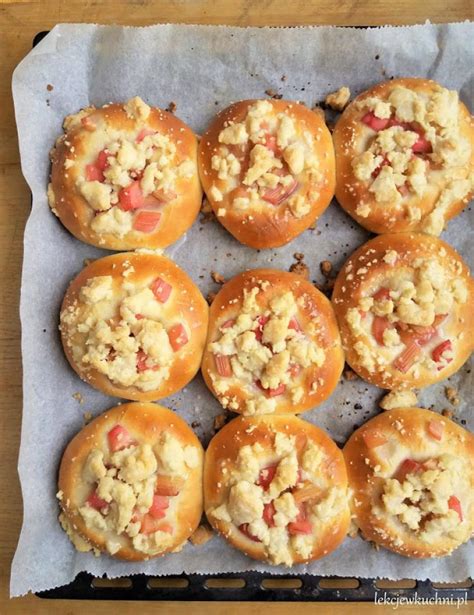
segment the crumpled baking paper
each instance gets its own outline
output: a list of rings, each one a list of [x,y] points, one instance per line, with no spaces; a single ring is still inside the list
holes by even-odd
[[[264,97],[267,88],[311,106],[339,87],[347,84],[354,95],[380,81],[399,76],[422,76],[436,79],[446,86],[458,90],[466,104],[472,104],[474,68],[472,23],[365,29],[326,27],[271,28],[165,25],[139,28],[60,24],[17,66],[12,82],[23,172],[34,198],[25,233],[21,305],[24,400],[19,470],[24,502],[24,522],[11,572],[11,596],[68,584],[81,571],[112,577],[142,572],[150,575],[233,572],[252,570],[281,573],[287,570],[252,561],[217,537],[199,548],[188,544],[182,552],[145,563],[128,563],[76,552],[57,522],[56,482],[59,459],[68,441],[82,426],[85,411],[97,415],[119,402],[84,385],[67,365],[58,336],[59,305],[70,279],[82,269],[84,258],[96,258],[106,254],[73,238],[49,211],[46,195],[49,167],[48,152],[60,132],[63,117],[87,105],[126,100],[138,94],[151,104],[166,108],[171,101],[177,104],[176,114],[201,134],[215,113],[237,99]],[[228,278],[247,268],[266,266],[288,270],[295,252],[303,252],[314,281],[323,282],[318,263],[330,259],[336,272],[349,254],[369,237],[334,201],[313,230],[309,230],[282,249],[257,251],[238,244],[217,222],[198,219],[186,236],[166,252],[191,275],[204,294],[217,288],[209,276],[213,269]],[[337,551],[320,561],[295,567],[291,572],[363,577],[412,578],[451,581],[463,580],[474,572],[473,546],[466,544],[448,558],[414,562],[384,550],[377,551],[361,539],[347,539]],[[343,380],[329,400],[302,417],[326,429],[337,442],[342,444],[355,427],[378,411],[377,402],[383,392],[358,380]],[[198,375],[183,391],[163,401],[196,427],[204,445],[211,438],[213,417],[222,411]],[[468,258],[471,244],[468,209],[451,222],[442,236]],[[467,412],[472,381],[467,366],[450,380],[462,399],[455,417],[474,425]],[[441,409],[447,406],[443,383],[422,392],[419,405]],[[81,404],[72,396],[77,392],[84,398]]]

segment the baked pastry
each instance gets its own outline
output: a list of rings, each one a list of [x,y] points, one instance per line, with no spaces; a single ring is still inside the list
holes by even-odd
[[[348,260],[341,270],[336,280],[332,297],[333,306],[338,320],[347,362],[364,380],[386,389],[407,389],[424,387],[448,377],[460,369],[472,351],[474,339],[474,317],[473,313],[474,283],[465,264],[457,252],[443,241],[427,235],[412,233],[399,233],[378,236],[360,247]]]
[[[381,83],[362,93],[345,109],[333,132],[337,168],[336,198],[344,209],[362,226],[375,233],[419,231],[439,236],[447,221],[459,214],[473,194],[474,148],[474,121],[465,105],[459,101],[458,93],[444,88],[434,81],[417,78],[403,78]]]
[[[51,152],[51,182],[48,187],[49,206],[69,231],[80,240],[99,247],[116,250],[127,250],[141,247],[162,248],[171,244],[190,228],[198,214],[201,205],[202,195],[197,168],[197,139],[189,127],[170,113],[147,105],[138,96],[125,103],[108,104],[100,108],[91,106],[65,118],[64,125],[65,134],[59,138]]]
[[[63,301],[60,317],[60,328],[63,347],[70,364],[81,378],[95,388],[109,395],[139,401],[152,401],[168,396],[185,386],[195,375],[199,368],[206,337],[208,322],[208,307],[199,290],[185,272],[166,257],[151,253],[121,253],[96,260],[90,264],[71,282]]]
[[[235,547],[254,559],[264,560],[271,564],[289,566],[323,557],[337,548],[347,534],[350,518],[347,491],[347,477],[343,454],[323,430],[294,416],[274,416],[238,417],[223,427],[211,441],[205,455],[204,476],[204,491],[205,511],[210,524]]]
[[[365,538],[404,556],[418,558],[445,556],[470,539],[474,529],[474,436],[452,421],[434,412],[417,408],[403,408],[385,412],[376,416],[354,432],[344,447],[344,451],[350,487],[353,492],[353,518]]]
[[[210,309],[209,331],[202,363],[202,374],[207,385],[224,407],[241,414],[298,413],[313,408],[329,397],[336,386],[344,365],[344,359],[336,320],[329,300],[309,282],[296,274],[270,269],[257,269],[241,273],[225,284],[215,298]]]
[[[120,559],[133,560],[144,560],[180,550],[199,524],[202,513],[202,474],[204,453],[200,442],[187,424],[173,412],[159,405],[148,403],[127,403],[108,410],[82,429],[69,443],[62,457],[59,473],[60,522],[79,551],[102,551]]]
[[[335,180],[334,151],[330,134],[323,116],[294,101],[274,100],[244,100],[231,105],[218,115],[200,141],[198,159],[200,177],[206,195],[219,221],[239,242],[254,248],[269,248],[285,245],[313,224],[328,206],[334,194]]]

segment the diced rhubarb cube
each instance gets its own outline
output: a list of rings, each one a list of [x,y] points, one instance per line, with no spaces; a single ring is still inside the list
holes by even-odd
[[[249,524],[245,523],[246,524],[240,524],[239,529],[246,537],[255,542],[261,542],[261,540],[254,535],[250,533],[248,528]]]
[[[136,366],[139,373],[150,369],[153,371],[157,371],[160,367],[157,365],[150,366],[147,364],[148,356],[144,351],[140,349],[137,353]]]
[[[183,479],[176,476],[172,477],[165,475],[158,475],[154,491],[156,495],[162,496],[173,497],[178,495],[183,487],[185,483]]]
[[[108,158],[111,154],[109,153],[107,149],[103,149],[103,150],[99,152],[95,165],[97,167],[102,171],[104,171],[109,165]]]
[[[265,133],[265,139],[264,144],[266,148],[275,153],[279,150],[277,143],[277,139],[276,136],[269,133]]]
[[[302,330],[299,323],[297,319],[293,316],[290,320],[288,326],[288,328],[294,330],[298,332],[301,332]]]
[[[298,183],[296,179],[293,179],[293,182],[287,186],[283,186],[280,182],[275,188],[266,189],[261,198],[265,201],[273,205],[280,205],[294,193],[298,187]]]
[[[423,464],[407,457],[402,463],[396,472],[395,477],[399,482],[403,482],[408,474],[415,474],[423,470],[424,468]]]
[[[118,424],[111,429],[108,433],[108,439],[109,447],[113,453],[114,452],[123,449],[135,444],[134,440],[126,428]]]
[[[229,356],[220,354],[214,354],[214,359],[217,371],[220,376],[225,377],[231,377],[233,372]]]
[[[222,324],[220,328],[222,329],[226,329],[231,327],[234,326],[235,322],[236,322],[235,319],[228,319]]]
[[[172,290],[172,286],[161,278],[157,277],[153,282],[150,287],[152,291],[155,296],[161,303],[165,303],[169,298]]]
[[[90,164],[86,165],[86,180],[89,181],[93,181],[104,182],[105,178],[101,169],[100,169],[94,164]]]
[[[381,287],[378,291],[373,294],[373,299],[376,301],[383,301],[391,299],[390,294],[390,289],[385,287]]]
[[[254,329],[255,336],[257,340],[257,341],[261,342],[263,334],[263,329],[269,319],[269,317],[263,315],[258,318],[258,323],[256,329]]]
[[[255,383],[257,387],[263,391],[266,395],[266,396],[271,398],[274,397],[278,396],[282,394],[286,391],[286,385],[282,383],[277,387],[275,388],[264,388],[260,380],[257,380]]]
[[[154,211],[139,211],[135,217],[133,223],[133,228],[134,230],[146,233],[150,233],[154,231],[161,217],[161,213]]]
[[[274,527],[275,525],[273,518],[275,514],[275,508],[273,502],[270,502],[264,505],[263,514],[263,519],[268,526],[269,527]]]
[[[406,373],[412,366],[418,358],[422,352],[421,348],[416,341],[413,341],[405,347],[405,348],[395,360],[393,364],[395,368],[396,368],[403,373]]]
[[[382,161],[379,165],[379,166],[374,169],[371,175],[374,179],[377,178],[381,171],[384,166],[390,165],[390,162],[387,157],[384,156],[383,160]]]
[[[362,122],[364,123],[375,131],[380,131],[386,128],[390,121],[390,118],[383,119],[375,116],[373,112],[367,112],[362,118]]]
[[[160,188],[162,189],[157,189],[153,191],[153,195],[161,204],[168,203],[176,199],[178,195],[175,191],[171,190],[167,190]]]
[[[456,511],[459,517],[460,522],[464,521],[463,520],[462,506],[459,500],[456,496],[452,495],[448,500],[448,505],[449,509]]]
[[[158,527],[158,531],[159,531],[171,534],[173,533],[173,526],[169,523],[160,523],[160,525]]]
[[[185,345],[189,342],[189,338],[186,329],[182,323],[179,323],[172,326],[168,331],[168,335],[171,346],[174,352],[178,351]]]
[[[160,517],[154,517],[150,514],[146,514],[142,519],[140,533],[147,534],[154,533],[159,530],[161,525],[162,525],[161,518],[165,516],[164,514]]]
[[[429,434],[436,440],[441,441],[444,431],[444,424],[441,420],[433,419],[428,423],[427,429]]]
[[[102,509],[108,506],[108,503],[97,495],[97,491],[95,489],[89,496],[86,501],[87,504],[91,507],[95,509],[100,511]]]
[[[399,332],[401,340],[407,345],[414,341],[419,345],[422,346],[428,343],[437,333],[436,329],[433,325],[425,326],[419,326],[416,325],[406,328],[401,328]]]
[[[413,152],[416,153],[431,153],[432,151],[432,146],[430,142],[423,136],[420,135],[417,140],[412,147]]]
[[[148,512],[153,518],[157,519],[162,518],[166,516],[166,511],[169,507],[169,498],[165,496],[156,494],[153,497],[153,501],[151,506]]]
[[[307,519],[305,511],[304,504],[300,504],[300,513],[294,521],[289,523],[287,527],[290,535],[294,535],[301,534],[307,535],[311,534],[313,530],[311,522]]]
[[[153,135],[157,132],[153,130],[148,128],[143,128],[138,134],[135,140],[136,143],[140,143],[147,136]]]
[[[140,182],[138,180],[133,182],[128,186],[121,189],[118,196],[119,202],[118,206],[125,211],[130,211],[141,207],[144,199],[142,191],[140,186]]]
[[[138,314],[135,314],[135,318],[138,320],[140,320],[144,318],[144,315],[140,313],[136,313]]]
[[[386,436],[379,432],[371,430],[366,430],[368,431],[363,432],[362,436],[364,441],[366,445],[369,449],[375,448],[384,444],[388,441]]]
[[[259,476],[257,481],[257,485],[261,486],[265,490],[267,490],[271,483],[275,475],[277,468],[277,464],[274,464],[260,470]]]
[[[372,334],[379,345],[384,345],[383,335],[386,329],[391,327],[389,320],[385,317],[378,316],[374,316],[372,324]]]
[[[432,357],[435,362],[440,362],[443,358],[443,354],[448,351],[451,352],[452,350],[452,342],[449,340],[445,340],[435,347],[432,351]],[[447,357],[449,358],[444,359],[446,363],[452,362],[452,357]]]

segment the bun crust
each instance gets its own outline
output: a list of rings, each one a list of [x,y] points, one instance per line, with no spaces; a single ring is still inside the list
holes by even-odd
[[[160,556],[180,548],[194,531],[200,522],[203,507],[202,484],[202,474],[204,454],[201,444],[189,426],[175,413],[159,405],[148,403],[127,403],[110,409],[95,419],[81,430],[69,443],[65,450],[60,464],[58,485],[61,495],[60,506],[74,532],[94,548],[109,553],[118,558],[133,561],[138,561]],[[97,449],[108,455],[107,433],[118,424],[125,428],[139,444],[149,444],[152,448],[157,444],[164,433],[168,433],[178,440],[182,447],[189,446],[196,450],[197,460],[195,467],[191,468],[187,467],[188,476],[178,496],[177,505],[171,514],[174,525],[172,540],[161,552],[147,553],[135,548],[130,538],[124,533],[119,536],[110,530],[101,531],[88,525],[78,510],[83,506],[93,486],[90,481],[85,480],[85,472],[84,467],[91,451]],[[120,542],[120,547],[115,553],[110,553],[107,544],[110,539]]]
[[[270,248],[285,245],[312,225],[326,209],[334,195],[335,179],[334,151],[330,134],[322,116],[293,101],[275,100],[266,101],[244,100],[233,104],[218,114],[200,141],[198,157],[199,171],[203,188],[218,220],[239,242],[254,248]],[[252,131],[246,142],[239,145],[229,144],[225,150],[219,140],[220,133],[228,124],[245,122],[249,111],[262,103],[266,105],[266,114],[258,117],[264,121],[268,120],[275,124],[272,130],[272,147],[275,148],[276,116],[281,113],[293,120],[296,131],[292,138],[302,142],[304,131],[309,136],[312,145],[305,145],[307,155],[316,161],[313,169],[301,170],[296,166],[293,174],[299,184],[287,199],[275,204],[259,199],[239,209],[233,204],[235,197],[246,196],[243,180],[248,169],[250,151],[258,141],[266,139],[262,133],[252,139]],[[213,167],[213,157],[218,156],[224,150],[236,156],[239,162],[239,172],[222,179],[222,172]],[[282,150],[276,149],[275,156],[281,159]],[[284,164],[283,168],[289,173],[288,166]],[[229,191],[229,178],[233,185]],[[218,189],[216,198],[213,188]],[[304,200],[296,201],[300,196]]]
[[[439,235],[447,221],[460,213],[474,194],[469,178],[474,168],[474,121],[465,105],[434,81],[420,78],[401,78],[378,84],[359,95],[344,111],[336,125],[333,135],[336,158],[336,198],[345,211],[365,228],[375,233],[421,231]],[[380,136],[380,132],[401,124],[407,130],[417,131],[426,137],[428,141],[419,141],[412,154],[426,162],[428,169],[416,168],[413,159],[403,173],[407,181],[399,186],[401,194],[392,191],[395,200],[377,201],[376,192],[369,190],[378,174],[387,161],[387,151],[394,144],[390,139],[376,154],[380,156],[379,162],[364,161],[356,172],[352,160],[366,151]],[[422,108],[431,100],[439,100],[439,112],[432,106],[420,125],[422,111],[415,109],[415,121],[403,122],[400,118],[411,118],[411,113],[401,96],[393,95],[394,89],[399,93],[401,88],[417,94]],[[383,118],[374,118],[377,123],[374,130],[362,120],[370,110],[373,114],[374,108]],[[423,191],[411,189],[411,173],[416,183],[425,174],[427,182],[422,181]],[[458,112],[458,126],[452,129],[442,118],[453,117]],[[395,176],[401,169],[400,157],[397,162],[392,162],[391,167],[396,169]],[[398,123],[385,126],[390,112]],[[384,112],[383,107],[391,95],[391,109]],[[396,151],[403,151],[405,146],[398,145]],[[400,112],[394,105],[400,101]],[[407,151],[411,151],[411,144],[407,142]],[[380,186],[380,198],[385,187]],[[443,122],[443,129],[437,122]],[[450,105],[442,109],[442,104]],[[454,153],[458,147],[460,154]],[[448,93],[445,99],[443,92]]]
[[[139,99],[133,99],[126,104],[118,103],[106,105],[101,108],[90,107],[65,119],[65,134],[59,138],[51,152],[51,183],[48,190],[50,206],[62,223],[77,239],[99,247],[114,250],[128,250],[142,247],[163,248],[173,243],[191,227],[200,210],[202,195],[197,168],[197,138],[189,127],[172,114],[157,108],[151,108]],[[119,205],[112,204],[110,211],[121,219],[103,219],[102,226],[96,226],[98,217],[109,215],[106,205],[97,205],[93,207],[83,194],[80,184],[86,177],[88,165],[94,164],[100,152],[119,147],[120,138],[133,146],[132,151],[110,157],[117,169],[113,182],[116,194],[134,180],[143,182],[133,169],[128,168],[133,162],[126,158],[134,155],[133,148],[148,147],[137,157],[146,156],[139,164],[141,174],[145,175],[151,161],[159,164],[154,181],[154,189],[162,190],[157,200],[149,193],[142,209],[122,211]],[[135,230],[136,218],[143,212],[157,211],[160,216],[154,228],[145,224],[144,230]],[[169,178],[175,173],[173,188],[162,189],[159,177],[160,169]],[[178,167],[185,161],[189,168],[183,173],[177,172]],[[95,191],[105,185],[90,181],[91,186]],[[158,163],[154,151],[165,152]],[[171,145],[158,141],[163,138],[168,139]],[[106,176],[106,183],[113,177]],[[110,172],[110,166],[103,173]]]
[[[327,483],[344,493],[335,517],[321,521],[313,537],[313,542],[304,557],[294,549],[290,549],[291,562],[283,562],[289,565],[305,562],[323,557],[336,549],[346,536],[350,520],[349,508],[345,496],[347,485],[347,476],[343,456],[337,446],[324,431],[294,416],[267,416],[254,417],[239,417],[226,424],[212,439],[206,452],[204,470],[204,489],[205,511],[210,524],[235,547],[254,559],[276,563],[266,546],[247,537],[235,524],[216,517],[213,512],[218,507],[228,502],[232,476],[238,467],[239,452],[245,446],[261,445],[261,450],[256,452],[259,467],[266,468],[270,462],[276,463],[281,456],[275,452],[275,434],[282,434],[286,437],[295,437],[294,449],[300,465],[307,443],[313,444],[322,454],[322,463],[318,468],[320,484]]]
[[[457,252],[445,242],[427,235],[412,233],[380,235],[360,247],[345,263],[336,280],[332,297],[332,302],[338,321],[347,362],[366,381],[386,389],[424,387],[447,378],[460,369],[472,352],[474,335],[474,316],[472,310],[474,298],[474,284],[467,267]],[[413,346],[414,356],[406,355],[407,363],[399,359],[414,340],[420,348]],[[390,291],[384,298],[382,293]]]
[[[87,383],[108,395],[138,401],[152,401],[166,397],[184,387],[195,375],[199,368],[206,337],[208,324],[208,306],[197,287],[188,275],[171,260],[161,255],[144,253],[120,253],[96,260],[83,269],[70,284],[61,306],[61,338],[66,357],[74,370]],[[139,355],[149,366],[148,375],[162,367],[166,358],[166,371],[153,387],[150,383],[141,387],[135,378],[135,361],[139,371]],[[110,289],[104,288],[105,300],[89,304],[83,299],[84,288],[94,284],[93,279],[98,278],[102,281],[104,276],[111,278]],[[135,337],[138,346],[122,348],[120,336],[112,339],[105,338],[98,328],[110,326],[111,335],[125,325]],[[148,290],[150,297],[136,296],[144,289],[148,289],[158,277],[173,288],[166,302],[162,303]],[[104,345],[111,353],[123,357],[132,373],[129,385],[120,380],[120,375],[126,368],[118,364],[112,373],[107,367],[112,356],[105,354]],[[180,323],[184,325],[187,341],[176,350],[170,349],[171,333]],[[78,326],[87,316],[83,314],[86,309],[90,310],[96,323],[84,332],[78,331]],[[94,356],[85,364],[84,357],[91,344],[102,353],[98,359]],[[146,344],[147,356],[137,354],[129,366],[130,354],[144,351]],[[128,304],[128,309],[124,310],[124,303],[135,294],[134,303]],[[146,312],[137,319],[132,308]],[[160,322],[164,329],[157,332],[149,327],[157,327]]]
[[[223,285],[210,307],[210,319],[208,336],[201,369],[206,385],[225,407],[242,414],[267,413],[299,413],[315,407],[329,397],[335,388],[343,369],[344,359],[336,320],[330,303],[327,298],[310,283],[296,274],[270,269],[255,269],[239,274]],[[219,373],[212,344],[223,339],[223,334],[234,336],[232,344],[239,344],[235,337],[242,331],[251,338],[249,331],[254,331],[264,313],[271,320],[279,318],[270,309],[271,302],[283,297],[289,292],[294,296],[286,317],[290,324],[284,326],[291,336],[292,318],[296,318],[295,338],[306,344],[306,355],[297,347],[292,347],[287,338],[285,352],[290,351],[290,365],[296,365],[296,370],[286,375],[282,374],[278,382],[264,388],[276,389],[283,382],[283,393],[272,395],[254,384],[259,379],[264,384],[264,374],[276,374],[268,364],[275,359],[275,344],[270,352],[260,343],[248,348],[242,345],[237,353],[233,345],[222,351],[226,355],[238,353],[230,361],[234,367],[233,375],[223,378]],[[223,328],[222,325],[234,321],[245,309],[245,297],[252,294],[252,289],[259,289],[246,316],[248,324],[237,323],[237,327]],[[254,358],[266,352],[266,367],[260,368],[253,363]],[[305,358],[322,349],[324,356],[313,361]],[[267,343],[265,326],[261,327],[260,339],[263,344]],[[235,369],[246,370],[243,375],[235,374]],[[241,367],[235,365],[232,361],[239,361]],[[285,318],[284,309],[279,316]]]
[[[353,514],[364,538],[407,557],[420,558],[445,556],[471,537],[474,529],[474,506],[472,496],[474,489],[474,436],[450,420],[430,411],[418,408],[404,408],[384,412],[374,417],[354,432],[344,447],[344,451],[350,487],[353,491]],[[454,495],[460,504],[463,522],[455,518],[451,526],[440,533],[429,532],[430,515],[439,518],[441,508],[434,512],[421,521],[420,529],[412,530],[401,518],[405,504],[396,503],[399,515],[388,512],[382,496],[385,483],[388,506],[392,507],[396,499],[410,493],[410,489],[402,479],[393,480],[394,475],[398,477],[404,462],[408,459],[414,473],[408,482],[418,488],[417,477],[424,479],[423,473],[429,469],[416,466],[428,462],[428,467],[446,454],[452,465],[446,493],[435,494],[438,507],[445,506]],[[436,481],[428,474],[422,484],[426,490],[433,484],[438,484],[440,492],[444,487],[441,480]],[[411,521],[406,511],[404,519]],[[441,436],[437,428],[441,424]],[[422,501],[424,507],[428,502]],[[455,504],[451,501],[449,508]]]

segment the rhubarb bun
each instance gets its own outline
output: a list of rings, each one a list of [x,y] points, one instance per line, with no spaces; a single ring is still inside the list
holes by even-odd
[[[110,409],[82,429],[67,446],[60,465],[58,498],[61,510],[59,521],[78,551],[104,552],[117,558],[128,560],[145,560],[180,550],[200,522],[203,506],[202,488],[203,450],[199,441],[188,425],[172,411],[158,405],[149,403],[128,403]]]
[[[239,242],[254,248],[270,248],[285,245],[312,225],[328,206],[334,194],[335,182],[334,149],[329,131],[321,115],[296,102],[280,100],[244,100],[231,105],[218,115],[200,141],[198,157],[199,171],[204,190],[218,220]]]
[[[49,206],[69,231],[80,240],[99,247],[115,250],[127,250],[141,247],[162,248],[171,244],[190,228],[199,212],[202,196],[197,167],[197,139],[189,127],[173,115],[160,109],[150,107],[137,96],[126,103],[107,104],[100,108],[88,107],[75,115],[67,116],[64,122],[64,135],[59,138],[51,152],[51,182],[48,188]]]
[[[439,557],[449,555],[452,551],[471,538],[474,530],[474,436],[452,421],[432,411],[416,408],[403,408],[385,412],[373,418],[352,434],[344,448],[349,484],[353,494],[353,518],[364,538],[404,556],[415,558]]]
[[[208,306],[197,287],[184,271],[166,257],[151,253],[121,253],[97,260],[88,265],[70,284],[63,301],[60,317],[60,329],[64,350],[72,367],[82,379],[95,388],[109,395],[139,401],[150,401],[163,398],[181,389],[194,377],[199,368],[208,326]]]
[[[336,280],[332,300],[341,332],[347,362],[364,380],[386,389],[407,389],[423,387],[447,378],[457,371],[469,357],[474,344],[474,284],[467,267],[457,252],[446,243],[430,235],[411,233],[379,235],[360,247],[343,266]]]
[[[328,398],[336,387],[344,365],[344,359],[336,319],[329,300],[309,282],[296,274],[270,269],[257,269],[241,273],[225,284],[215,298],[210,309],[210,326],[202,364],[202,374],[207,385],[223,406],[235,412],[248,415],[267,413],[300,413],[318,405]]]
[[[375,233],[419,231],[439,236],[448,220],[459,214],[473,194],[472,176],[474,168],[474,121],[465,105],[459,100],[458,93],[444,88],[434,81],[417,78],[401,78],[378,84],[361,94],[345,109],[333,132],[337,172],[336,197],[343,208],[362,226]]]
[[[346,470],[342,452],[323,430],[294,416],[274,416],[238,417],[223,427],[211,441],[205,455],[204,478],[204,495],[206,516],[213,527],[235,547],[251,557],[275,565],[281,564],[288,566],[324,557],[336,549],[346,536],[350,520]]]

